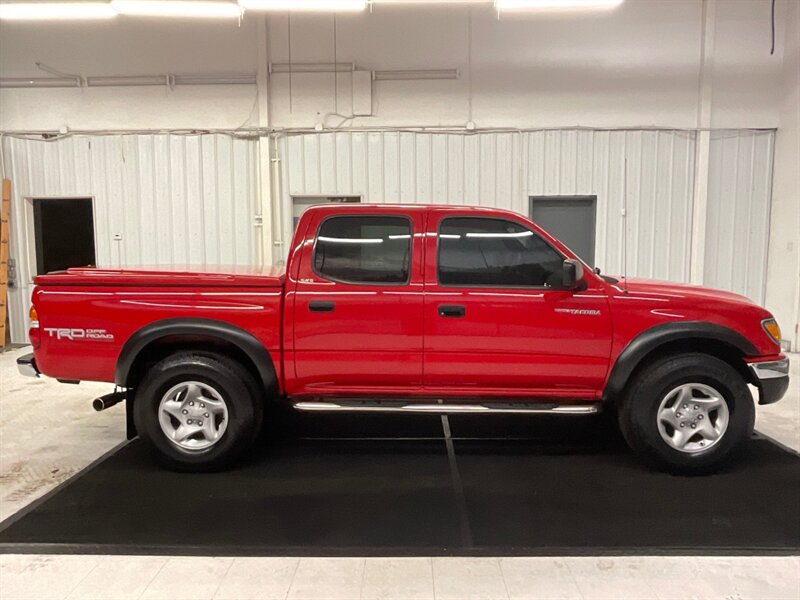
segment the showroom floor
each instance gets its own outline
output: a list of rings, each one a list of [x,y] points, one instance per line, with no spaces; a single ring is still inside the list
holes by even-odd
[[[800,557],[674,557],[652,556],[467,558],[463,557],[403,558],[264,558],[2,554],[0,558],[0,598],[323,598],[726,598],[800,598]],[[19,349],[0,354],[0,520],[19,514],[61,483],[118,447],[124,440],[124,411],[121,405],[99,414],[91,410],[90,399],[111,390],[107,384],[64,385],[44,378],[33,380],[17,375],[14,359],[30,349]],[[792,366],[793,383],[786,398],[776,405],[758,408],[757,430],[786,446],[800,451],[800,356],[794,354]]]

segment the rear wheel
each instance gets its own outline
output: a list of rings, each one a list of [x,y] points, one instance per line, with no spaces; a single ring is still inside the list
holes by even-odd
[[[220,355],[192,352],[180,352],[163,359],[149,370],[142,385],[135,393],[134,412],[135,423],[140,435],[156,453],[159,459],[170,468],[186,471],[207,471],[218,470],[229,465],[249,448],[259,431],[262,419],[262,404],[258,395],[256,382],[252,375],[239,364]]]
[[[712,472],[721,466],[752,434],[755,416],[753,400],[745,381],[735,369],[725,362],[712,356],[701,354],[688,354],[668,357],[650,364],[630,382],[619,410],[619,425],[626,440],[635,452],[651,465],[674,473],[693,474]]]

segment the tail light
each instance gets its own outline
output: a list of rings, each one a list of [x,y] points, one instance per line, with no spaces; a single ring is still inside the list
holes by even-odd
[[[39,348],[41,341],[41,334],[39,324],[38,314],[35,307],[31,306],[29,313],[30,326],[29,333],[29,339],[34,349],[35,348]]]

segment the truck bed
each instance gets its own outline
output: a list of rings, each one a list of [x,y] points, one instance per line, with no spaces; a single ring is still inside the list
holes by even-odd
[[[33,338],[39,335],[40,345],[36,350],[37,362],[41,371],[52,377],[68,380],[114,381],[117,362],[124,346],[134,335],[166,321],[216,321],[236,327],[257,339],[268,351],[279,370],[281,345],[280,332],[284,274],[282,269],[270,267],[263,269],[232,267],[169,269],[159,267],[114,269],[76,268],[37,277],[33,305],[39,318],[39,328],[31,330]]]

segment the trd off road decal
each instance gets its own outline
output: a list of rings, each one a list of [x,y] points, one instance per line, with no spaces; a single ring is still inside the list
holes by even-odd
[[[83,340],[100,341],[113,341],[115,337],[104,329],[92,329],[70,328],[43,328],[43,330],[49,337],[61,340],[79,341]]]

